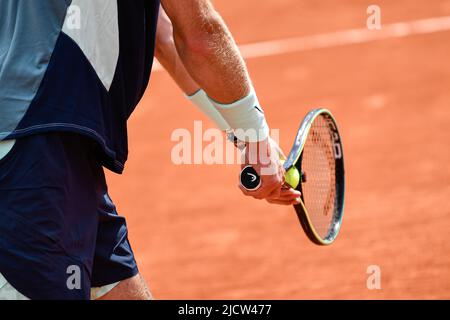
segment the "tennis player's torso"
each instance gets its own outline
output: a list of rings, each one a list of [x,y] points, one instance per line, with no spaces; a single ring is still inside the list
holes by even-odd
[[[96,139],[105,151],[107,166],[116,171],[121,171],[127,157],[126,121],[142,96],[149,79],[153,59],[154,41],[159,5],[159,0],[71,0],[43,0],[39,1],[19,0],[0,0],[0,140],[12,139],[34,133],[59,130],[78,132]]]

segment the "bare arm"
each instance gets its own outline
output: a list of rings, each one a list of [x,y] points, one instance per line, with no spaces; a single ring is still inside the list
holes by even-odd
[[[230,129],[230,127],[226,121],[211,103],[204,90],[195,82],[187,71],[177,52],[173,36],[173,28],[171,22],[163,8],[160,8],[157,31],[155,56],[185,94],[190,101],[195,105],[211,120],[215,123],[217,127],[223,131]]]
[[[208,0],[162,0],[162,4],[174,27],[173,35],[178,53],[187,70],[192,77],[208,94],[211,98],[224,104],[235,102],[250,93],[251,84],[246,67],[232,36],[220,15],[216,12]]]
[[[188,95],[192,95],[200,89],[200,87],[191,77],[187,71],[179,56],[174,43],[172,23],[162,8],[161,9],[159,15],[157,32],[156,37],[156,46],[155,55],[158,60],[167,71],[184,93]]]
[[[255,129],[263,127],[268,130],[264,117],[257,113],[259,104],[253,90],[246,66],[242,57],[232,36],[221,17],[213,8],[209,0],[161,0],[162,4],[170,19],[166,22],[173,22],[173,36],[179,58],[175,54],[173,49],[168,48],[164,50],[171,50],[167,62],[168,70],[182,88],[186,85],[186,75],[193,78],[192,82],[188,79],[191,86],[194,82],[207,93],[209,97],[222,104],[226,110],[230,110],[230,104],[237,102],[239,106],[238,110],[243,107],[241,114],[233,117],[223,115],[225,121],[234,121],[229,123],[232,130],[242,128],[235,119],[248,119],[249,107],[253,112],[251,116],[259,122],[262,118],[264,123],[253,121],[248,127]],[[255,191],[249,191],[240,186],[244,194],[260,199],[266,199],[270,202],[282,204],[293,204],[298,203],[300,194],[297,190],[282,188],[284,181],[284,170],[279,161],[279,147],[266,136],[263,140],[247,144],[246,153],[246,159],[256,159],[257,163],[251,164],[261,175],[261,188]],[[180,74],[179,59],[184,66],[184,70]],[[248,103],[242,103],[248,98],[253,99]],[[269,169],[267,174],[263,173],[264,169]],[[269,162],[262,161],[264,157]],[[236,110],[236,104],[232,108]],[[171,45],[170,39],[167,44]]]

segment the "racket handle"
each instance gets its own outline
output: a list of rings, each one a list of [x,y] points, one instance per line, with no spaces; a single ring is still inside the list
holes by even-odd
[[[248,191],[254,191],[258,190],[261,186],[261,179],[257,172],[256,171],[252,166],[248,165],[241,171],[240,176],[240,183],[242,187]]]

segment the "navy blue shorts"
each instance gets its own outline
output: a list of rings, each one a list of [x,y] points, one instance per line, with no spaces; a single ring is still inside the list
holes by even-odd
[[[115,207],[108,194],[103,168],[100,161],[101,151],[92,139],[76,134],[66,133],[48,133],[20,138],[13,148],[0,162],[0,272],[14,288],[30,299],[90,299],[90,287],[99,287],[115,283],[134,276],[139,272],[127,236],[127,229],[125,219],[118,215]]]

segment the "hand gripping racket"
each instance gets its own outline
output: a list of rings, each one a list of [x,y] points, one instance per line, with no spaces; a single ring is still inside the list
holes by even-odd
[[[331,112],[326,109],[317,109],[308,113],[299,129],[292,148],[287,159],[283,165],[286,172],[297,170],[296,174],[286,178],[290,183],[292,187],[301,192],[301,203],[294,206],[302,227],[311,241],[318,245],[328,245],[334,242],[339,233],[343,216],[345,180],[343,150],[341,140],[336,122]],[[241,185],[248,190],[257,190],[261,185],[261,180],[256,171],[250,165],[242,170],[240,177]],[[292,182],[292,176],[297,177],[296,181]]]

